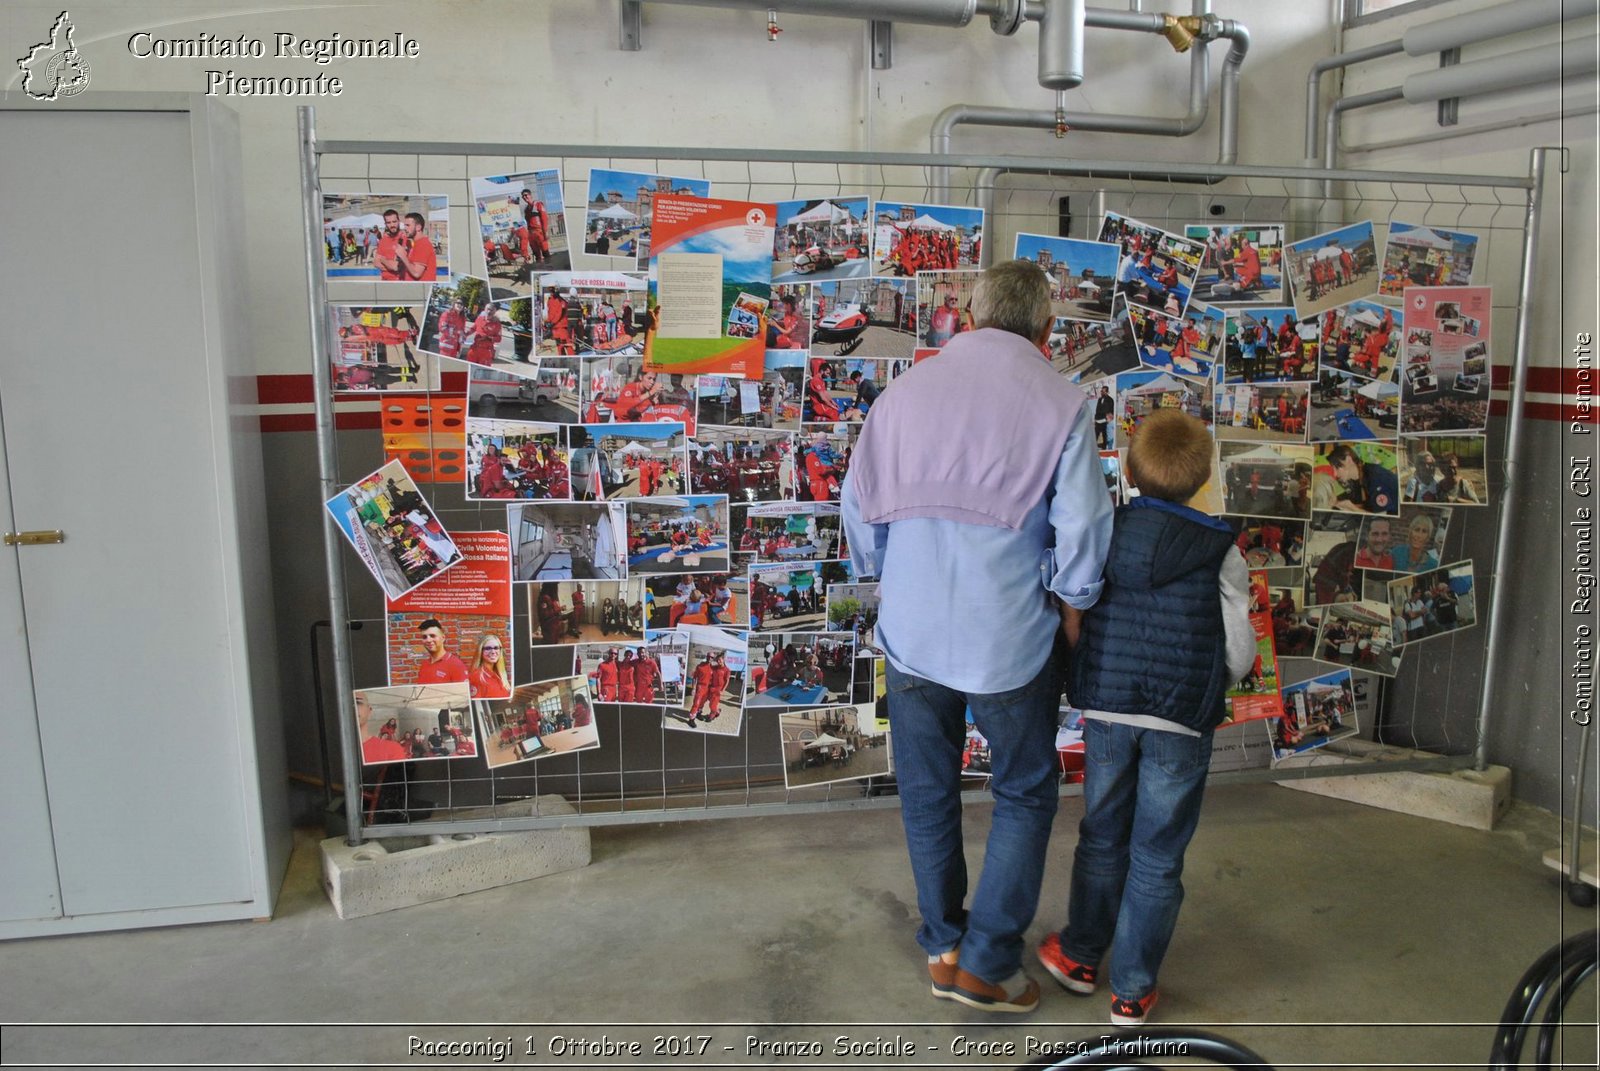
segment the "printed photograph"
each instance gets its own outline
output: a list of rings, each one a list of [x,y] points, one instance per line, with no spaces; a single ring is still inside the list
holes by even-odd
[[[727,495],[732,504],[793,500],[796,496],[796,436],[788,431],[700,425],[689,440],[689,491],[696,494]]]
[[[809,351],[811,336],[810,305],[810,285],[804,283],[774,284],[767,312],[767,327],[766,350]]]
[[[333,321],[334,352],[331,367],[333,389],[340,393],[439,391],[439,366],[436,357],[419,349],[421,308],[416,306],[382,306],[330,303],[329,308]]]
[[[774,283],[850,278],[866,276],[870,262],[870,234],[869,199],[865,193],[823,199],[803,199],[776,202],[777,216],[771,275]]]
[[[1340,442],[1319,445],[1314,468],[1312,490],[1312,509],[1317,510],[1337,510],[1396,515],[1400,501],[1395,442]]]
[[[724,495],[684,495],[680,496],[645,498],[627,502],[628,564],[632,573],[728,572],[729,502]]]
[[[1477,624],[1475,594],[1471,561],[1464,561],[1391,580],[1387,585],[1388,601],[1394,621],[1394,630],[1402,645],[1434,638],[1472,627]]]
[[[386,600],[384,625],[389,685],[468,682],[472,699],[508,697],[516,663],[511,649],[512,605],[509,541],[504,531],[455,532],[452,536],[463,555],[463,562],[428,584],[399,599]]]
[[[1378,290],[1378,262],[1372,221],[1361,221],[1293,243],[1287,247],[1285,261],[1295,307],[1300,318],[1316,317],[1330,308],[1377,295]]]
[[[626,525],[623,503],[560,503],[530,504],[517,502],[506,507],[513,558],[513,579],[521,583],[574,580],[620,580],[626,577]]]
[[[781,564],[755,564],[749,568],[750,622],[752,631],[821,631],[827,629],[826,594],[829,585],[852,582],[853,578],[847,560],[806,563],[793,566]]]
[[[466,275],[430,287],[418,348],[441,357],[526,378],[537,377],[538,363],[533,354],[532,301],[526,298],[503,301],[489,300],[489,281],[476,276]]]
[[[363,765],[370,766],[396,762],[467,757],[477,754],[477,743],[472,724],[468,685],[464,682],[417,685],[355,690],[354,695],[355,714],[361,746]]]
[[[1270,570],[1302,567],[1305,563],[1307,521],[1298,519],[1246,516],[1229,516],[1224,518],[1237,533],[1235,543],[1251,570]]]
[[[326,501],[325,507],[388,599],[396,599],[462,561],[462,554],[400,461],[396,460],[385,464]]]
[[[626,580],[547,581],[527,588],[529,622],[533,631],[531,642],[533,646],[639,640],[644,632],[647,599],[642,579]]]
[[[1310,392],[1308,436],[1312,443],[1324,443],[1342,440],[1355,441],[1394,437],[1399,421],[1400,386],[1387,380],[1366,380],[1348,371],[1323,370]]]
[[[1225,336],[1225,359],[1222,377],[1223,383],[1246,383],[1308,380],[1315,377],[1317,365],[1317,322],[1313,319],[1299,320],[1292,307],[1281,306],[1271,307],[1264,306],[1250,309],[1231,309],[1226,313]]]
[[[1335,603],[1326,609],[1317,644],[1316,658],[1321,661],[1348,666],[1359,671],[1392,677],[1397,674],[1401,656],[1388,604],[1381,600],[1362,599],[1358,601]]]
[[[858,423],[864,421],[872,405],[891,380],[908,369],[912,363],[909,357],[896,360],[861,358],[827,358],[813,357],[802,408],[802,427],[811,424]]]
[[[471,178],[471,189],[487,273],[492,284],[520,296],[532,295],[534,272],[570,270],[571,262],[566,229],[563,189],[559,170],[550,169],[506,175]]]
[[[466,430],[466,498],[471,501],[522,499],[571,500],[571,495],[564,425],[473,417],[468,415]]]
[[[572,425],[567,428],[570,475],[574,499],[581,502],[680,494],[685,488],[687,459],[685,425],[677,423],[615,423]]]
[[[1219,444],[1219,466],[1223,487],[1224,513],[1308,520],[1310,513],[1310,501],[1314,456],[1313,447],[1301,445],[1223,442]]]
[[[1134,306],[1127,310],[1136,342],[1139,359],[1148,367],[1206,379],[1213,378],[1215,366],[1223,349],[1225,320],[1223,311],[1195,302],[1181,320]]]
[[[862,428],[859,423],[842,422],[830,425],[813,425],[805,428],[797,442],[800,451],[797,496],[800,502],[837,502],[853,448]]]
[[[799,427],[808,361],[807,353],[797,350],[769,350],[764,358],[764,376],[759,380],[718,375],[702,374],[697,377],[696,398],[696,423],[794,431]]]
[[[1102,449],[1124,448],[1128,445],[1132,432],[1146,416],[1158,409],[1171,408],[1179,409],[1209,425],[1213,424],[1213,402],[1211,385],[1208,381],[1156,370],[1140,370],[1120,374],[1115,377],[1115,420],[1107,425],[1113,436],[1111,441],[1100,445]]]
[[[1119,297],[1116,306],[1116,313],[1111,321],[1103,324],[1057,318],[1054,322],[1047,343],[1053,369],[1075,383],[1112,376],[1139,368],[1140,357],[1134,333],[1130,331],[1126,307]]]
[[[675,194],[705,197],[710,196],[710,183],[707,179],[673,177],[649,173],[592,168],[589,175],[585,205],[584,234],[584,253],[629,260],[638,265],[645,265],[650,257],[649,241],[654,199],[658,194]]]
[[[681,624],[728,626],[743,626],[748,620],[748,576],[743,573],[704,573],[698,574],[659,575],[643,578],[646,624],[649,629],[675,629]]]
[[[432,283],[449,278],[449,211],[447,195],[356,193],[323,193],[322,200],[325,275],[331,280]]]
[[[1278,667],[1274,643],[1274,618],[1267,609],[1251,612],[1250,621],[1256,642],[1256,657],[1250,669],[1243,678],[1227,690],[1224,701],[1226,714],[1221,725],[1236,724],[1248,721],[1282,716],[1282,704]],[[1265,573],[1252,574],[1252,581],[1265,584]]]
[[[830,502],[781,502],[756,504],[734,504],[731,509],[733,546],[740,551],[754,554],[756,562],[763,563],[838,559],[847,555],[848,549],[843,541],[840,505]]]
[[[689,640],[687,634],[679,631],[652,631],[646,631],[644,651],[659,669],[659,679],[655,683],[655,691],[662,705],[684,708],[689,700],[689,665],[688,656]]]
[[[1321,625],[1321,610],[1298,605],[1304,594],[1303,584],[1298,582],[1290,585],[1274,586],[1269,589],[1275,653],[1279,658],[1294,657],[1309,657],[1314,653],[1316,637]]]
[[[1386,297],[1401,298],[1406,287],[1466,286],[1471,284],[1479,236],[1474,234],[1392,221],[1389,225],[1379,292]]]
[[[1200,242],[1167,232],[1113,212],[1107,212],[1099,234],[1100,242],[1117,244],[1120,258],[1116,279],[1119,292],[1131,307],[1136,306],[1180,319],[1187,310],[1202,264],[1204,248]]]
[[[1218,440],[1291,443],[1307,442],[1306,427],[1311,384],[1306,382],[1283,382],[1279,383],[1241,383],[1222,386],[1216,392],[1215,431]]]
[[[984,210],[977,208],[878,201],[873,210],[872,274],[878,276],[913,277],[920,271],[938,271],[979,267],[984,224]]]
[[[591,694],[597,702],[660,706],[659,668],[641,641],[634,643],[584,643],[574,647],[577,674],[586,681]]]
[[[916,297],[913,279],[867,279],[816,283],[811,286],[811,354],[815,357],[854,356],[910,360],[916,345]]]
[[[783,631],[755,635],[749,639],[747,661],[749,668],[744,702],[747,709],[797,708],[851,704],[851,688],[856,658],[854,638],[839,632],[805,633]]]
[[[1313,511],[1308,536],[1304,598],[1306,606],[1323,606],[1357,600],[1364,591],[1365,571],[1355,566],[1356,556],[1363,551],[1362,522],[1366,519],[1359,513]]]
[[[1400,363],[1401,340],[1404,333],[1403,312],[1367,299],[1325,311],[1320,319],[1321,347],[1319,365],[1321,369],[1355,373],[1367,379],[1393,382]]]
[[[537,352],[540,357],[564,356],[615,355],[641,357],[647,321],[647,284],[643,272],[542,272],[537,279],[540,295]]]
[[[853,636],[858,653],[877,649],[874,631],[877,622],[881,600],[879,583],[864,583],[832,584],[827,587],[826,598],[827,630],[835,632],[844,632]]]
[[[1454,505],[1479,506],[1489,503],[1485,463],[1485,437],[1480,435],[1454,437],[1448,436],[1409,437],[1403,439],[1404,449],[1401,454],[1402,501],[1410,503],[1446,503]]]
[[[1014,258],[1035,262],[1047,276],[1051,291],[1052,313],[1059,318],[1107,323],[1112,317],[1121,247],[1111,242],[1095,242],[1022,232],[1015,237]]]
[[[476,704],[485,742],[484,753],[490,770],[518,763],[599,748],[599,732],[593,716],[593,697],[586,680],[581,675],[518,686],[507,700],[493,700]]]
[[[742,631],[699,625],[686,625],[677,630],[688,638],[686,691],[690,699],[683,710],[663,706],[662,728],[723,736],[737,736],[742,725],[744,696],[747,676],[747,634]]]
[[[876,704],[869,703],[860,705],[784,712],[779,718],[785,770],[785,787],[789,789],[854,781],[885,775],[889,772],[888,734],[876,718]]]
[[[641,357],[616,354],[577,357],[581,370],[583,424],[621,423],[682,423],[690,434],[695,430],[697,377],[693,375],[659,373],[646,370]]]
[[[975,326],[972,314],[972,298],[980,272],[976,270],[918,272],[916,278],[917,319],[916,324],[916,347],[937,350],[957,334],[973,330]]]
[[[1190,224],[1185,227],[1185,236],[1204,244],[1202,265],[1195,286],[1194,299],[1212,304],[1278,304],[1284,300],[1282,270],[1284,232],[1282,224],[1244,224],[1204,225]]]
[[[1333,741],[1354,735],[1358,731],[1356,705],[1351,670],[1344,669],[1285,686],[1283,693],[1283,718],[1268,720],[1274,762],[1321,747]]]

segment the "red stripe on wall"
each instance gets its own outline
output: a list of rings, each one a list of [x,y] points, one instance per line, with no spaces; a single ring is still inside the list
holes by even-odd
[[[262,433],[281,432],[315,432],[315,414],[308,413],[265,414],[260,417],[260,425]],[[360,411],[336,413],[336,430],[378,430],[380,426],[380,414],[376,412]]]

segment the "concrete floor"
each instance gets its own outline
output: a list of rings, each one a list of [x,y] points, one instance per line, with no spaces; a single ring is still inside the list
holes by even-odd
[[[0,945],[0,1023],[376,1024],[317,1027],[5,1027],[4,1062],[272,1062],[427,1065],[406,1055],[410,1034],[434,1041],[533,1038],[542,1063],[551,1036],[645,1040],[645,1059],[588,1058],[589,1067],[649,1063],[649,1039],[662,1033],[712,1036],[704,1059],[743,1065],[748,1041],[822,1040],[825,1055],[811,1066],[1022,1065],[1025,1038],[1084,1039],[1106,1032],[1106,998],[1066,995],[1036,967],[1046,998],[1033,1017],[1002,1021],[929,996],[922,955],[912,940],[914,901],[897,810],[596,829],[588,869],[350,922],[338,921],[320,889],[316,831],[301,835],[275,920],[18,941]],[[1151,1025],[1202,1024],[1253,1047],[1274,1065],[1483,1067],[1493,1026],[1520,972],[1558,938],[1596,926],[1596,911],[1573,908],[1540,854],[1558,840],[1554,817],[1522,805],[1489,834],[1265,785],[1213,788],[1189,858],[1185,909],[1162,978],[1164,998]],[[1047,871],[1045,904],[1030,943],[1061,921],[1081,798],[1064,799]],[[1591,980],[1569,1007],[1565,1065],[1595,1067],[1598,998]],[[901,1037],[919,1046],[912,1058],[834,1056],[834,1037]],[[1016,1045],[1017,1056],[951,1055],[956,1036]],[[969,858],[981,844],[988,808],[968,808]]]

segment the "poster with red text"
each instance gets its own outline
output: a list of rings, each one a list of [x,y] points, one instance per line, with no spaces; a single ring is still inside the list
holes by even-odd
[[[675,374],[700,373],[760,379],[764,368],[776,208],[773,204],[662,194],[655,196],[650,266],[649,315],[644,349],[646,370]]]
[[[464,560],[431,584],[412,593],[386,602],[386,642],[389,685],[468,682],[473,699],[507,698],[511,693],[512,669],[510,539],[504,531],[452,533]]]

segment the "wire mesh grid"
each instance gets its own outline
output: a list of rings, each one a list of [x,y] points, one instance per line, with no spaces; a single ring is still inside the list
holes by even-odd
[[[1365,219],[1375,223],[1380,243],[1391,221],[1470,232],[1481,238],[1473,282],[1494,284],[1493,349],[1498,397],[1511,357],[1529,192],[1526,179],[1233,168],[1212,173],[1173,166],[947,158],[948,168],[889,156],[742,153],[659,150],[659,155],[611,155],[563,147],[512,154],[429,151],[427,146],[341,144],[317,157],[320,193],[441,193],[448,198],[453,272],[486,275],[470,182],[475,177],[556,169],[560,178],[575,269],[586,266],[580,243],[591,167],[710,180],[713,196],[762,202],[866,195],[875,201],[984,207],[984,260],[1009,253],[1018,232],[1093,239],[1107,210],[1171,231],[1206,223],[1285,223],[1288,242]],[[533,828],[543,824],[609,824],[893,805],[887,777],[786,789],[779,717],[749,710],[736,738],[671,731],[657,708],[596,704],[599,748],[490,770],[482,757],[365,768],[363,823],[372,836]],[[1442,561],[1474,560],[1480,626],[1409,648],[1395,680],[1372,677],[1359,738],[1438,754],[1437,759],[1391,751],[1380,764],[1348,762],[1349,748],[1336,742],[1292,768],[1252,769],[1218,774],[1219,782],[1463,767],[1478,739],[1477,717],[1487,649],[1486,609],[1495,589],[1490,571],[1505,476],[1494,446],[1487,465],[1491,508],[1456,510]],[[351,620],[361,626],[350,652],[355,687],[380,686],[387,678],[384,605],[361,570],[348,570],[344,589]],[[506,507],[466,500],[463,471],[445,467],[434,483],[418,481],[450,531],[506,530]],[[517,683],[567,676],[576,669],[567,650],[534,652],[526,597],[513,598]],[[449,461],[458,441],[438,418],[462,407],[459,391],[423,392],[417,406],[429,461]],[[368,433],[343,430],[332,486],[344,487],[382,461]],[[402,297],[392,288],[329,278],[328,301],[421,304],[425,285]],[[558,795],[577,812],[518,818],[482,810],[502,803]],[[395,400],[340,397],[340,423],[371,427],[356,414],[388,410]],[[1284,659],[1282,684],[1304,680],[1333,668],[1307,658]],[[1508,422],[1492,418],[1488,442],[1502,443]],[[979,781],[972,781],[968,800],[985,798]],[[1266,733],[1258,722],[1227,731]],[[343,726],[339,736],[351,747],[354,727]]]

